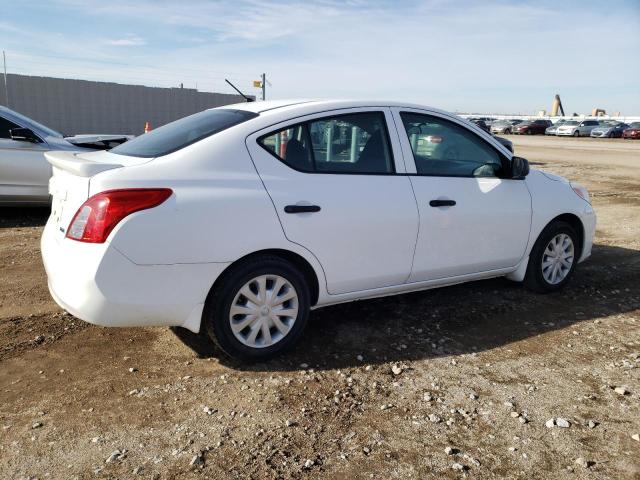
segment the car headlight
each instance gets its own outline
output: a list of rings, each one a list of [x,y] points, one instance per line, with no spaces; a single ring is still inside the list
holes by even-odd
[[[573,183],[573,182],[570,184],[572,189],[577,195],[590,204],[590,196],[586,188],[578,183]]]

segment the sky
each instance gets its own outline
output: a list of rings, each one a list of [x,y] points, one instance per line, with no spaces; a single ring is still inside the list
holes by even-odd
[[[7,72],[166,87],[179,86],[233,94],[223,79],[228,78],[248,94],[261,93],[251,85],[264,71],[269,82],[266,98],[359,98],[409,101],[458,112],[534,114],[541,109],[550,110],[554,94],[560,94],[566,113],[590,113],[594,106],[625,115],[640,115],[640,0],[544,1],[342,0],[284,1],[250,0],[220,1],[190,0],[60,0],[19,2],[0,0],[0,49],[6,50]]]

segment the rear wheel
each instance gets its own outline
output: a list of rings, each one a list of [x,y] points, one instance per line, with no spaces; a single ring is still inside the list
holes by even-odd
[[[578,237],[573,227],[564,221],[554,221],[543,230],[530,253],[529,262],[524,282],[526,287],[536,292],[545,293],[556,291],[564,287],[574,272],[578,258]]]
[[[257,257],[233,267],[224,274],[215,290],[211,292],[206,302],[202,320],[208,335],[225,353],[234,358],[246,361],[255,361],[266,360],[282,353],[293,346],[299,339],[308,320],[310,307],[310,294],[303,275],[290,263],[278,257],[264,255]]]

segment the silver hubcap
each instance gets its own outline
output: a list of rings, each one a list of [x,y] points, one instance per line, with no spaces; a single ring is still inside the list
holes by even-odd
[[[574,245],[571,237],[566,234],[562,233],[553,237],[546,247],[542,257],[542,271],[544,279],[550,284],[554,285],[560,283],[566,278],[570,271],[574,260]]]
[[[247,282],[237,293],[232,303],[229,318],[231,328],[235,336],[242,344],[254,348],[262,348],[270,346],[282,340],[289,332],[295,323],[298,312],[298,298],[296,290],[289,281],[279,275],[261,275]]]

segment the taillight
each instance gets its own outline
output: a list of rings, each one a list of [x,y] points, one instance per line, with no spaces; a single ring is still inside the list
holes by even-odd
[[[172,193],[172,189],[160,188],[142,188],[138,189],[126,189],[105,191],[95,195],[86,200],[76,213],[73,218],[66,233],[66,237],[74,240],[91,243],[103,243],[117,224],[128,215],[138,211],[155,207],[164,202]]]

